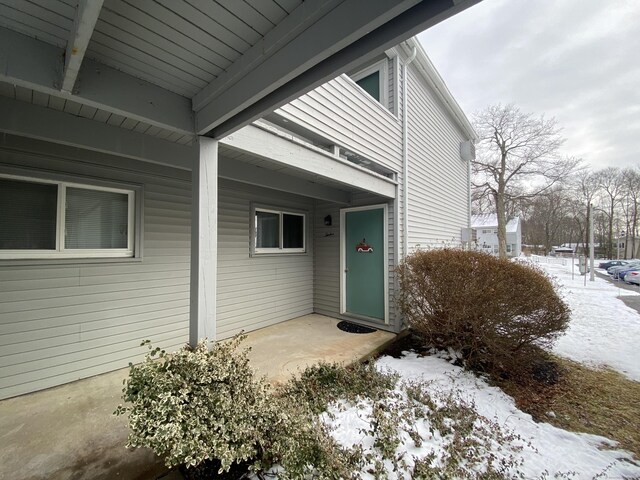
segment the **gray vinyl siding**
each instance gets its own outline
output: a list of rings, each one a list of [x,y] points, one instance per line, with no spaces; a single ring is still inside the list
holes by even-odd
[[[313,199],[221,179],[219,185],[217,315],[217,339],[227,338],[242,330],[249,331],[268,326],[313,312]],[[252,202],[259,205],[307,212],[306,222],[307,234],[306,241],[307,253],[301,254],[250,255],[250,238],[251,206]]]
[[[110,371],[141,360],[146,348],[139,347],[142,340],[149,339],[156,345],[173,351],[188,341],[189,304],[190,209],[191,197],[189,172],[136,162],[131,160],[5,135],[0,142],[0,172],[4,164],[32,170],[30,176],[36,177],[39,170],[82,177],[139,184],[143,186],[143,259],[102,262],[98,260],[26,261],[0,261],[0,398],[10,397]]]
[[[400,62],[398,57],[389,58],[387,63],[388,71],[388,109],[401,123],[401,105],[400,88],[401,82],[400,78],[401,70]]]
[[[398,171],[401,167],[401,122],[387,109],[373,99],[350,79],[343,74],[275,111],[289,120],[317,133],[337,145],[351,150],[393,171]]]
[[[468,164],[460,158],[460,144],[465,138],[442,104],[415,69],[414,65],[410,65],[407,72],[409,93],[408,102],[409,148],[409,248],[451,245],[460,245],[460,229],[467,226],[470,213],[468,199]]]
[[[317,201],[315,208],[316,213],[314,227],[315,258],[314,281],[314,312],[321,314],[347,320],[355,319],[340,314],[340,212],[341,206],[330,202]],[[395,279],[394,270],[395,249],[394,242],[394,214],[393,203],[368,194],[360,193],[354,193],[352,206],[374,205],[387,203],[389,216],[388,245],[389,275],[389,325],[382,325],[378,323],[357,320],[358,323],[369,324],[376,327],[395,331],[399,328],[396,316],[396,308],[394,302]],[[332,226],[324,226],[324,218],[330,214],[332,218]]]
[[[314,249],[315,253],[314,264],[314,312],[320,314],[338,318],[340,309],[340,206],[332,202],[316,201],[315,210],[316,214],[314,220]],[[332,216],[332,226],[324,226],[324,218],[328,215]]]

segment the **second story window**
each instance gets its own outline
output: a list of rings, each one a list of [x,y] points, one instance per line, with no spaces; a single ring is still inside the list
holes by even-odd
[[[388,75],[387,59],[384,59],[352,75],[351,78],[367,93],[386,108],[388,108],[388,103],[387,98],[389,86]]]
[[[376,100],[380,102],[380,71],[376,71],[356,81],[357,84]]]

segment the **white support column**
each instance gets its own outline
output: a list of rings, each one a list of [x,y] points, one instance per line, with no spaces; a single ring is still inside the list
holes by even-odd
[[[211,341],[216,341],[217,241],[218,182],[218,141],[207,137],[199,137],[192,172],[192,215],[191,238],[191,290],[189,343],[193,346],[201,339],[206,337]]]

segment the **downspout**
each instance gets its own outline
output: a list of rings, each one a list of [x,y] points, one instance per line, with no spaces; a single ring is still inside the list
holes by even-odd
[[[403,187],[403,257],[406,257],[408,253],[408,220],[409,180],[409,163],[408,146],[409,142],[408,135],[408,93],[407,66],[413,62],[417,54],[417,48],[412,46],[412,53],[402,65],[402,93],[403,97],[402,102],[402,151],[403,173],[403,179],[402,183]],[[405,46],[409,46],[405,41]]]

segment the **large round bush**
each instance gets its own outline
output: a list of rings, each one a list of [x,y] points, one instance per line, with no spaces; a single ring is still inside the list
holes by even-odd
[[[407,257],[399,267],[400,288],[399,305],[410,327],[429,344],[439,348],[452,348],[461,353],[471,368],[505,372],[515,372],[526,369],[538,347],[549,347],[568,327],[570,310],[558,295],[552,280],[535,266],[499,258],[480,252],[455,249],[418,251]]]
[[[278,428],[282,416],[272,400],[269,387],[263,379],[255,380],[246,351],[239,351],[238,347],[244,337],[238,336],[229,341],[215,343],[210,350],[205,340],[193,348],[187,346],[177,352],[166,353],[158,348],[151,350],[141,364],[131,366],[130,374],[123,389],[123,398],[127,403],[118,407],[116,414],[127,414],[130,430],[127,447],[148,447],[165,460],[167,466],[184,465],[192,467],[209,460],[220,461],[221,471],[228,471],[232,464],[261,459],[271,436],[270,429]]]

